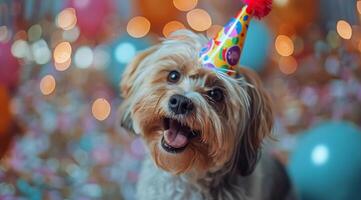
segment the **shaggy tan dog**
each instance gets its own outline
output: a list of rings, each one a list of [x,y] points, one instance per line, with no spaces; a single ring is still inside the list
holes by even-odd
[[[274,197],[280,200],[285,196],[286,190],[274,196],[269,185],[269,191],[263,188],[262,179],[268,178],[272,180],[271,176],[265,178],[262,167],[251,175],[260,157],[260,149],[263,139],[270,134],[273,123],[273,118],[270,100],[257,75],[248,69],[239,67],[237,80],[224,74],[202,67],[198,58],[198,51],[209,40],[192,32],[183,30],[173,34],[159,45],[153,47],[139,54],[126,69],[123,75],[121,86],[122,95],[124,99],[120,109],[122,126],[142,137],[149,150],[150,158],[145,161],[138,186],[138,199],[270,199]],[[269,168],[278,168],[277,164],[269,159]],[[281,174],[288,182],[283,170]]]

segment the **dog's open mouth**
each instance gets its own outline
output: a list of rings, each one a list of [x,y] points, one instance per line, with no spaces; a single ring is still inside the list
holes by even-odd
[[[168,152],[173,153],[177,153],[181,152],[185,149],[192,139],[199,135],[199,132],[191,129],[190,127],[181,123],[177,120],[176,119],[164,118],[164,134],[161,143],[162,147]]]

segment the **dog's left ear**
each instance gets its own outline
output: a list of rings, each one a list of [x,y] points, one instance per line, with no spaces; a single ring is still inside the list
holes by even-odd
[[[240,86],[245,88],[249,97],[248,120],[242,134],[238,149],[238,165],[237,167],[240,171],[241,175],[246,176],[252,173],[259,159],[260,155],[260,150],[262,143],[263,139],[267,136],[271,134],[274,119],[273,118],[273,114],[270,96],[269,96],[267,92],[263,87],[258,75],[252,71],[245,68],[239,70],[240,74],[244,77],[247,84],[246,86]]]
[[[131,104],[133,101],[134,93],[141,85],[142,81],[136,80],[139,78],[138,74],[142,71],[145,66],[142,61],[159,48],[158,46],[154,46],[141,52],[131,61],[125,69],[124,73],[122,75],[122,79],[120,85],[121,94],[123,98],[123,101],[119,109],[120,126],[126,129],[131,132],[135,133],[135,127],[133,127],[133,121],[131,115]]]

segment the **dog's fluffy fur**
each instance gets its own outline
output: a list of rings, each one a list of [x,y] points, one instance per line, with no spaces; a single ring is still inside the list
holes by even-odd
[[[121,125],[132,132],[141,135],[149,151],[150,156],[145,160],[140,176],[137,192],[138,199],[156,200],[183,199],[238,199],[275,199],[279,200],[284,199],[289,188],[286,175],[280,166],[271,159],[261,159],[260,165],[256,168],[256,164],[260,157],[260,149],[263,139],[271,133],[273,118],[269,97],[263,88],[257,75],[249,70],[241,67],[237,69],[239,78],[235,79],[214,71],[202,67],[198,58],[198,53],[202,46],[208,41],[205,37],[183,29],[174,33],[160,44],[140,53],[129,65],[124,72],[121,84],[121,90],[124,100],[120,108]],[[165,133],[164,122],[165,118],[169,118],[187,126],[192,130],[198,130],[198,136],[192,139],[182,152],[176,153],[166,151],[161,144],[162,139]],[[176,115],[169,108],[170,97],[175,94],[181,94],[191,100],[194,106],[194,111],[186,115]],[[222,89],[224,97],[222,101],[216,102],[209,97],[207,92],[215,88]],[[180,72],[181,78],[175,83],[168,83],[167,78],[170,72],[174,70]]]

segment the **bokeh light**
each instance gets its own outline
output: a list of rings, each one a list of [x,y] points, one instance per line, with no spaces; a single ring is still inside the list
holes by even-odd
[[[289,0],[274,0],[274,4],[277,6],[282,7],[286,6],[289,2]]]
[[[83,47],[79,47],[76,52],[74,57],[74,61],[77,67],[82,68],[87,68],[91,66],[93,62],[94,58],[94,54],[91,48],[87,46],[81,46]]]
[[[29,41],[35,41],[40,39],[42,34],[42,29],[40,25],[38,24],[34,24],[36,25],[33,25],[29,28],[27,33]]]
[[[56,47],[54,51],[54,53],[53,57],[55,62],[58,63],[64,63],[68,61],[71,57],[72,52],[72,48],[69,42],[60,42]]]
[[[55,78],[51,75],[47,75],[43,77],[40,82],[40,89],[43,95],[49,95],[55,90],[56,84]]]
[[[294,50],[294,45],[292,40],[287,36],[283,35],[278,35],[276,39],[275,44],[276,51],[282,56],[289,56],[293,54]]]
[[[337,27],[336,28],[337,32],[341,38],[346,39],[351,39],[352,35],[352,29],[351,25],[347,22],[343,20],[339,20],[337,23]]]
[[[185,27],[181,22],[177,21],[171,21],[169,22],[164,26],[163,31],[162,30],[164,36],[167,37],[173,32],[181,29],[185,29]]]
[[[357,9],[359,14],[361,14],[361,1],[357,1]]]
[[[324,65],[327,72],[332,75],[336,75],[336,77],[338,73],[339,75],[340,66],[341,64],[339,58],[333,55],[332,56],[328,56],[325,61],[325,64]]]
[[[60,63],[54,62],[55,69],[59,71],[63,71],[67,70],[70,66],[72,61],[71,58],[69,60],[63,63]]]
[[[219,25],[212,25],[207,31],[207,37],[210,38],[214,38],[223,27]]]
[[[85,7],[89,6],[90,0],[74,0],[74,7],[80,9],[87,8]]]
[[[282,73],[288,75],[292,74],[297,70],[298,66],[298,64],[295,58],[291,56],[287,56],[289,57],[281,57],[279,60],[279,68]]]
[[[8,40],[9,36],[9,31],[7,27],[5,26],[0,26],[0,42],[4,42]]]
[[[56,22],[57,26],[63,29],[64,30],[69,30],[73,28],[76,25],[77,21],[76,12],[74,8],[66,8],[58,14],[56,18]]]
[[[123,42],[125,43],[121,43],[116,47],[115,52],[115,57],[118,62],[122,64],[126,64],[130,62],[134,57],[136,54],[136,49],[134,45],[128,42]]]
[[[30,51],[30,48],[28,43],[24,40],[17,40],[12,44],[11,51],[12,55],[17,58],[23,58],[27,57]]]
[[[128,22],[127,27],[127,31],[129,35],[135,38],[140,38],[146,36],[150,30],[150,28],[151,24],[147,18],[140,16],[138,16],[133,18]]]
[[[34,59],[37,64],[41,65],[45,64],[49,62],[51,58],[51,53],[47,44],[45,40],[41,39],[32,44],[31,47],[32,52]]]
[[[208,12],[202,9],[195,9],[188,12],[186,18],[187,16],[187,21],[191,28],[197,31],[204,31],[210,28],[212,24],[212,20]]]
[[[327,147],[327,146],[321,144],[319,145],[318,145],[312,150],[311,157],[312,162],[317,166],[325,164],[327,162],[329,155],[329,151]]]
[[[95,100],[92,105],[92,113],[93,115],[97,120],[102,121],[109,117],[111,111],[111,107],[109,103],[106,99],[102,98],[99,98]]]
[[[173,0],[173,3],[176,8],[181,11],[189,11],[193,9],[197,6],[198,0]]]
[[[16,33],[13,38],[13,40],[28,40],[27,32],[23,30],[21,30],[17,32]]]

